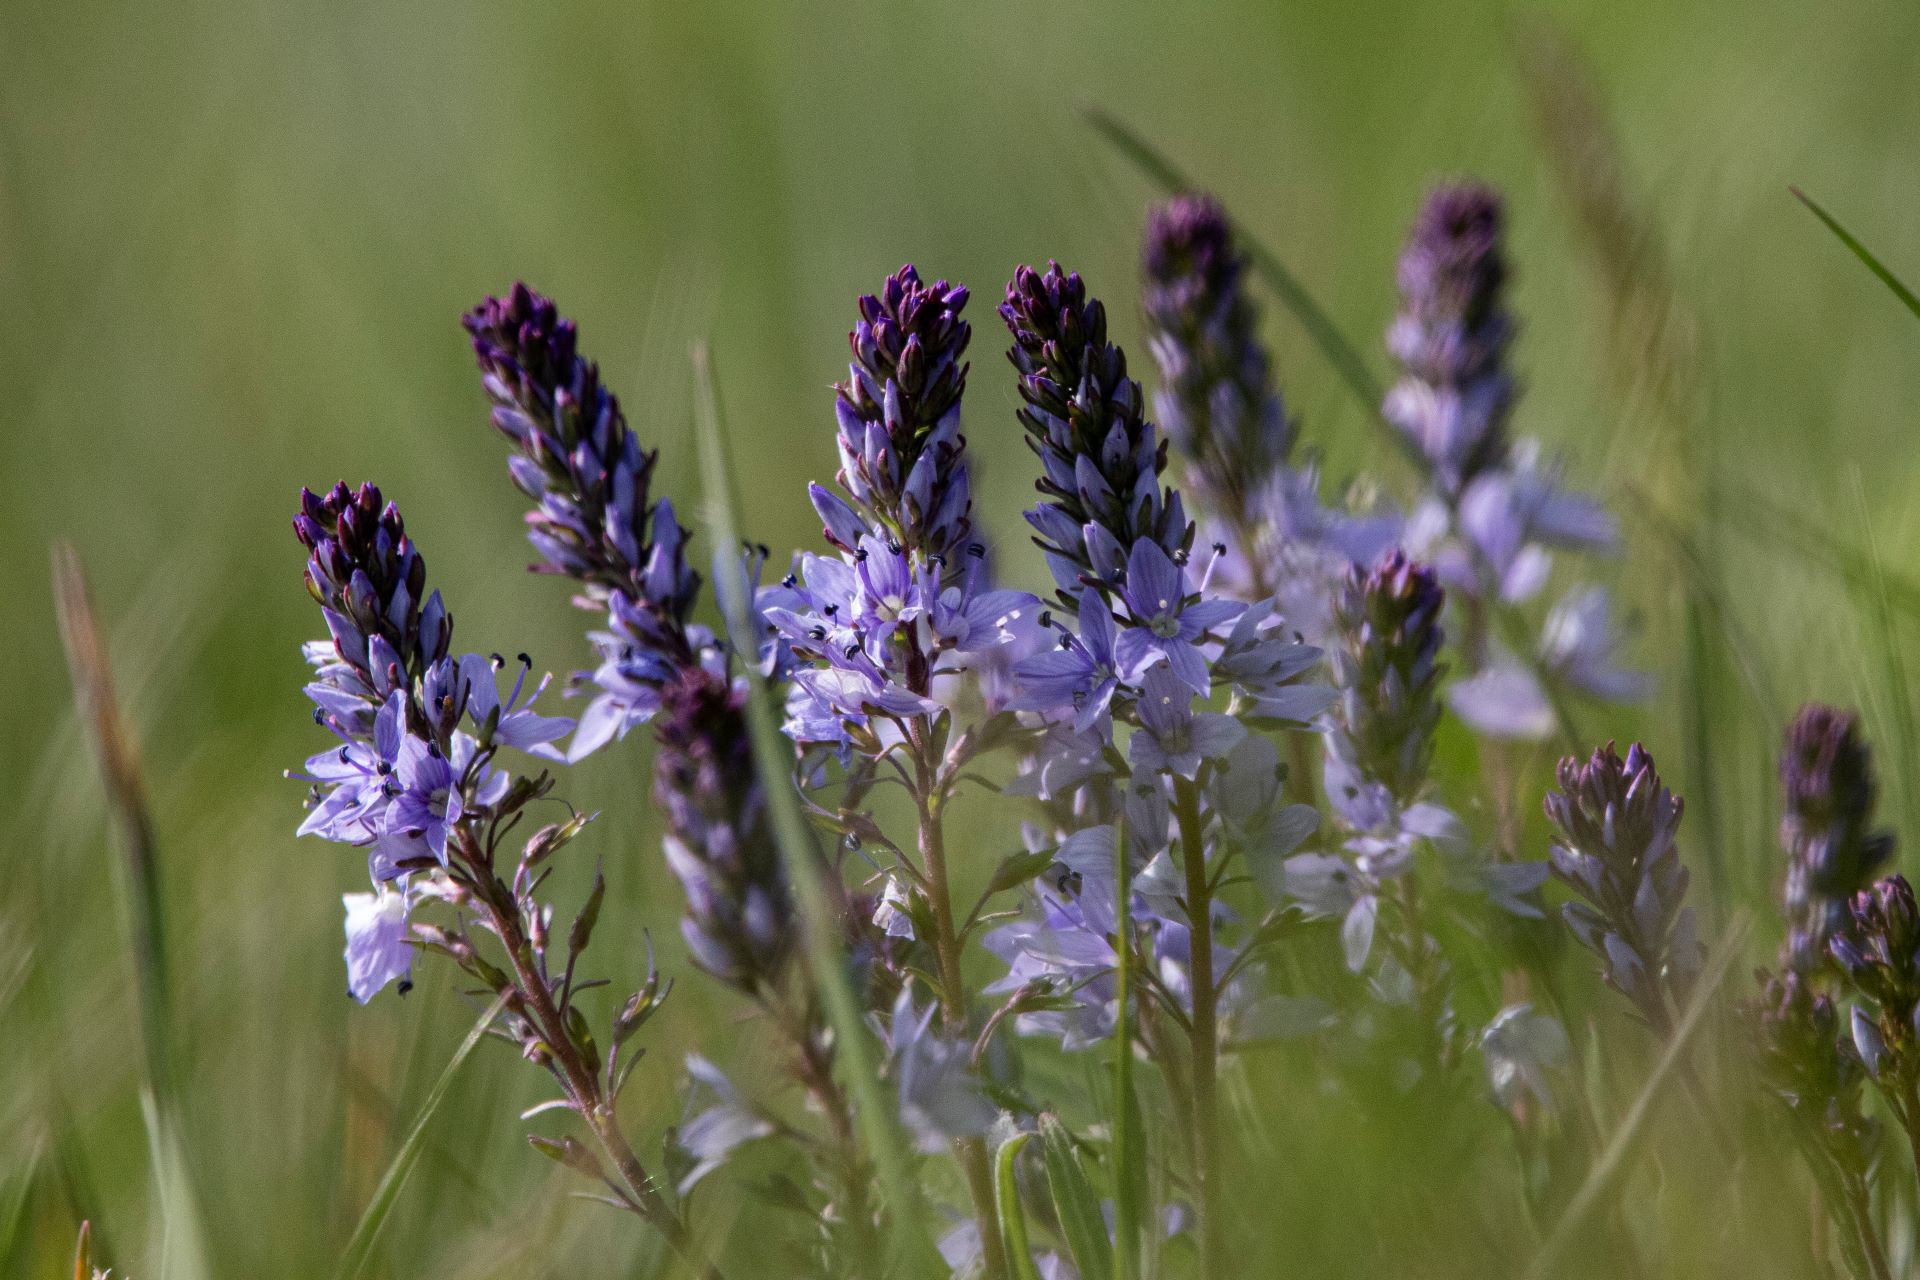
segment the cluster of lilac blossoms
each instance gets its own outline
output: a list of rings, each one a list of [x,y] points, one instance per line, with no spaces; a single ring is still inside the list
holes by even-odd
[[[915,718],[933,715],[952,678],[1036,642],[1038,601],[1029,593],[994,588],[984,572],[985,547],[971,538],[971,499],[960,420],[970,326],[959,317],[968,293],[943,281],[927,287],[910,264],[888,278],[880,294],[861,299],[861,320],[849,339],[855,357],[836,392],[842,497],[815,483],[809,493],[835,555],[802,553],[782,583],[758,591],[755,603],[779,656],[768,663],[792,681],[787,732],[796,742],[875,751]]]
[[[465,819],[499,805],[514,783],[510,773],[491,764],[501,746],[557,759],[552,743],[573,728],[573,721],[531,711],[547,680],[527,691],[528,660],[522,659],[509,697],[499,697],[499,657],[451,656],[452,621],[437,591],[425,596],[426,565],[406,533],[400,513],[370,484],[355,490],[341,484],[324,496],[303,490],[294,530],[310,554],[306,574],[309,591],[321,606],[330,638],[305,646],[316,675],[307,688],[317,722],[336,734],[342,745],[309,758],[304,776],[312,783],[312,810],[298,832],[366,848],[374,891],[346,896],[349,990],[361,1002],[410,971],[409,913],[417,897],[434,892],[433,874],[449,864],[448,835]]]
[[[1617,522],[1600,504],[1567,490],[1535,441],[1510,439],[1507,425],[1519,388],[1507,359],[1516,324],[1505,303],[1504,207],[1497,193],[1474,183],[1436,187],[1419,211],[1398,266],[1403,306],[1388,331],[1387,347],[1402,369],[1381,410],[1406,440],[1425,471],[1426,488],[1408,517],[1402,540],[1410,552],[1432,563],[1464,614],[1466,677],[1449,692],[1454,711],[1479,732],[1497,738],[1544,739],[1557,727],[1556,697],[1567,691],[1607,701],[1634,700],[1645,693],[1645,680],[1618,664],[1619,632],[1605,588],[1576,583],[1553,608],[1525,652],[1504,648],[1493,624],[1545,590],[1555,548],[1610,553],[1618,543]]]

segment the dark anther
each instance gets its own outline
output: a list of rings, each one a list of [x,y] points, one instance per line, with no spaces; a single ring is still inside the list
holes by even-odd
[[[829,617],[833,617],[837,614],[839,607],[837,604],[827,604],[822,611]]]
[[[850,659],[858,655],[860,651],[860,645],[857,641],[848,645],[844,651],[844,655]]]
[[[1177,565],[1185,566],[1189,561],[1189,555],[1188,550],[1182,549],[1175,552],[1172,557],[1173,562]]]
[[[1045,628],[1053,626],[1053,615],[1051,610],[1043,610],[1038,619],[1039,625]]]
[[[505,664],[505,658],[499,653],[495,652],[490,655],[491,664],[496,671],[503,668]]]
[[[975,558],[983,558],[986,553],[986,548],[984,544],[977,542],[968,545],[967,551],[969,555]]]
[[[782,586],[788,589],[795,588],[797,581],[795,574],[790,573],[782,578]]]
[[[318,707],[314,707],[312,714],[313,722],[317,725],[325,725],[325,720],[323,710]]]
[[[1226,543],[1217,541],[1212,544],[1213,551],[1218,555],[1225,555],[1227,551]]]
[[[818,640],[825,640],[827,633],[825,627],[814,627],[809,629],[808,635],[811,639]]]
[[[856,560],[863,563],[867,560],[869,553],[867,549],[863,547],[856,550]]]
[[[765,543],[755,543],[754,548],[760,558],[763,560],[770,556],[770,549]]]
[[[889,538],[886,543],[887,548],[890,554],[897,556],[902,554],[903,549],[900,543],[893,539]]]
[[[529,654],[525,652],[517,653],[517,659],[519,663],[530,671],[532,668],[533,664]]]

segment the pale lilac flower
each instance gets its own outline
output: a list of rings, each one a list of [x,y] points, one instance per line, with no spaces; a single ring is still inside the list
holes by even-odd
[[[688,1053],[684,1061],[694,1088],[688,1094],[689,1108],[702,1090],[712,1094],[714,1101],[685,1120],[672,1135],[672,1141],[694,1161],[678,1180],[675,1193],[685,1196],[710,1173],[722,1166],[739,1147],[774,1134],[777,1127],[759,1112],[723,1072],[708,1059],[697,1053]]]
[[[1117,628],[1103,599],[1096,593],[1082,598],[1078,636],[1062,626],[1060,647],[1019,662],[1013,670],[1019,693],[1011,705],[1017,709],[1044,712],[1073,712],[1073,730],[1083,734],[1104,720],[1120,682],[1120,661],[1116,653]]]
[[[1547,670],[1577,690],[1600,699],[1617,702],[1637,701],[1647,695],[1649,682],[1645,673],[1621,668],[1617,657],[1623,638],[1613,616],[1611,598],[1605,587],[1582,585],[1568,592],[1548,616],[1540,640],[1540,657]]]
[[[915,1007],[911,986],[902,986],[884,1033],[888,1049],[887,1072],[899,1099],[900,1119],[919,1152],[933,1154],[944,1150],[952,1139],[985,1135],[999,1113],[986,1097],[968,1065],[971,1045],[946,1038],[934,1025],[939,1006],[931,1001],[923,1011]]]
[[[906,888],[898,876],[888,875],[880,898],[872,914],[872,922],[886,937],[912,940],[915,936],[911,912],[911,900]]]
[[[1126,578],[1120,592],[1129,612],[1128,624],[1116,641],[1115,655],[1130,679],[1158,660],[1164,660],[1178,678],[1197,693],[1205,694],[1211,686],[1206,661],[1198,643],[1210,629],[1234,621],[1246,607],[1234,601],[1190,597],[1186,572],[1154,541],[1141,537],[1128,554]]]
[[[1535,1011],[1530,1003],[1521,1003],[1504,1007],[1482,1033],[1481,1043],[1489,1084],[1497,1104],[1511,1113],[1532,1104],[1549,1111],[1553,1109],[1553,1077],[1568,1064],[1571,1048],[1566,1032],[1557,1019]]]
[[[1192,711],[1193,691],[1162,665],[1147,672],[1136,707],[1142,724],[1128,742],[1129,759],[1136,775],[1165,772],[1190,779],[1196,778],[1203,761],[1223,759],[1246,735],[1246,728],[1231,715]]]
[[[509,775],[475,762],[479,750],[474,739],[461,732],[452,736],[450,754],[435,745],[410,736],[402,743],[394,770],[398,789],[387,815],[387,834],[408,836],[443,865],[447,864],[449,835],[469,808],[484,809],[501,800],[511,783]]]
[[[363,1005],[388,984],[399,980],[403,992],[408,986],[413,947],[407,944],[409,907],[407,890],[379,883],[372,893],[343,894],[349,994]]]

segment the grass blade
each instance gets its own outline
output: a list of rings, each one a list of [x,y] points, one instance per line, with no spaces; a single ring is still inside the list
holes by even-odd
[[[872,1153],[882,1190],[894,1217],[887,1235],[894,1254],[888,1261],[894,1270],[916,1275],[938,1264],[917,1186],[903,1157],[908,1148],[881,1085],[871,1035],[862,1018],[840,950],[838,924],[824,868],[784,763],[792,754],[775,721],[771,691],[751,662],[744,666],[753,694],[747,704],[755,764],[760,773],[779,850],[800,908],[806,956],[835,1035],[836,1056],[845,1071],[865,1143]],[[715,586],[728,630],[739,653],[750,654],[757,648],[748,619],[747,586],[740,560],[732,551],[741,545],[732,472],[726,456],[725,425],[713,363],[705,345],[696,343],[691,352],[695,381],[696,434],[710,522],[716,547]]]
[[[1113,1273],[1113,1248],[1096,1193],[1087,1178],[1066,1128],[1051,1112],[1040,1116],[1039,1129],[1050,1191],[1065,1241],[1081,1280],[1109,1280]]]
[[[1241,247],[1256,271],[1301,326],[1367,415],[1393,446],[1417,466],[1426,466],[1414,445],[1379,416],[1385,392],[1356,347],[1283,261],[1237,221],[1234,226]],[[1170,195],[1197,189],[1190,176],[1136,130],[1097,104],[1083,104],[1081,114],[1090,127],[1162,191]]]
[[[90,737],[127,868],[135,965],[148,1078],[156,1093],[171,1102],[171,1071],[166,1035],[170,986],[154,829],[144,792],[137,750],[122,717],[103,638],[97,624],[82,563],[72,547],[60,543],[53,548],[53,577],[57,618],[82,723]]]
[[[1789,187],[1790,192],[1806,206],[1916,317],[1920,317],[1920,298],[1885,266],[1879,259],[1819,204],[1797,187]]]
[[[1020,1204],[1015,1169],[1016,1157],[1033,1135],[1025,1132],[1013,1134],[999,1146],[995,1162],[995,1181],[998,1216],[1008,1258],[1014,1280],[1040,1280],[1032,1258],[1024,1214]]]
[[[504,1007],[507,998],[504,994],[493,1001],[474,1024],[430,1090],[398,1150],[387,1167],[342,1254],[335,1273],[339,1280],[354,1280],[363,1273],[394,1206],[424,1146],[427,1128],[448,1094],[453,1079]]]
[[[1724,932],[1712,960],[1698,982],[1681,1019],[1654,1068],[1622,1118],[1618,1126],[1525,1274],[1527,1280],[1543,1280],[1558,1273],[1558,1261],[1603,1201],[1651,1115],[1655,1103],[1668,1078],[1683,1068],[1693,1037],[1706,1022],[1706,1013],[1739,952],[1749,923],[1743,911]]]
[[[52,570],[57,618],[81,719],[91,740],[124,859],[126,894],[147,1079],[142,1102],[159,1206],[160,1262],[162,1280],[190,1280],[210,1274],[191,1172],[177,1121],[176,1079],[169,1046],[170,986],[155,827],[147,804],[137,748],[116,695],[107,649],[93,610],[83,564],[72,547],[60,543],[53,548]]]

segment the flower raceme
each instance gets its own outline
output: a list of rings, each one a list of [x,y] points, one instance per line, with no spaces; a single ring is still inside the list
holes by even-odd
[[[962,570],[961,556],[969,540],[971,497],[959,421],[968,368],[963,359],[972,330],[961,317],[969,292],[941,281],[927,287],[910,263],[886,279],[880,293],[859,299],[860,320],[848,337],[853,356],[847,379],[835,387],[840,465],[837,479],[847,496],[844,501],[818,485],[809,486],[811,499],[824,520],[826,537],[838,548],[852,553],[864,531],[917,553],[951,577]]]
[[[1661,1036],[1668,1034],[1702,958],[1692,908],[1683,904],[1690,875],[1679,859],[1676,838],[1685,805],[1662,784],[1652,756],[1635,742],[1623,760],[1609,743],[1584,761],[1575,756],[1560,760],[1556,773],[1560,790],[1547,795],[1544,808],[1559,837],[1549,852],[1554,876],[1579,896],[1564,906],[1563,915],[1574,936],[1600,959],[1603,979],[1633,1003],[1646,1023]]]
[[[515,448],[508,465],[514,484],[536,505],[527,516],[528,537],[542,558],[535,571],[569,577],[582,586],[578,604],[607,613],[606,628],[589,634],[601,661],[586,677],[598,690],[567,753],[576,761],[653,717],[660,689],[686,667],[717,661],[712,632],[688,621],[701,581],[686,561],[687,536],[670,501],[654,498],[650,489],[658,453],[642,448],[616,397],[602,382],[597,365],[578,353],[578,328],[550,300],[519,283],[503,298],[489,298],[463,318],[492,408],[492,422]]]

